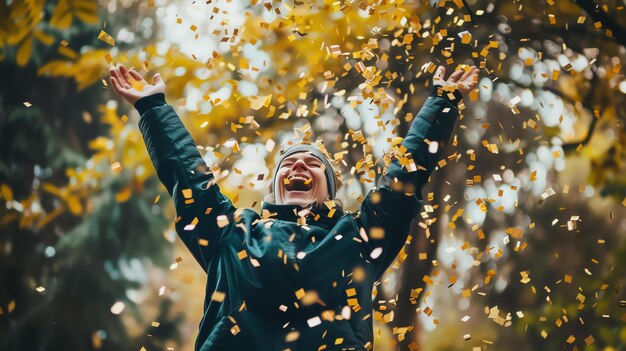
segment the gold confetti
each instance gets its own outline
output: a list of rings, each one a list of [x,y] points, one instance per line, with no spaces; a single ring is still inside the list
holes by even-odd
[[[223,302],[225,298],[226,294],[227,293],[216,291],[214,291],[211,296],[211,300],[219,303]]]
[[[305,290],[301,288],[302,289],[300,289],[295,292],[296,298],[300,300],[301,299],[306,295]]]
[[[97,38],[102,41],[109,45],[114,46],[115,46],[115,39],[104,31],[105,30],[101,30]]]
[[[194,217],[194,218],[191,223],[187,224],[184,228],[185,231],[190,231],[194,230],[196,226],[199,221],[197,217]]]
[[[296,331],[291,331],[286,335],[285,340],[287,342],[292,342],[298,340],[299,336],[300,336],[300,332]]]
[[[121,162],[113,162],[115,163],[111,164],[111,169],[113,172],[117,172],[121,171],[122,167],[120,163]]]
[[[270,104],[272,98],[272,94],[270,94],[266,96],[251,96],[247,98],[250,102],[250,108],[254,110],[258,110],[262,108],[263,107],[268,107]]]
[[[112,314],[119,315],[125,308],[125,303],[122,301],[117,301],[111,306],[110,310]]]
[[[217,219],[217,224],[219,228],[223,228],[227,226],[230,223],[228,217],[225,215],[218,215],[216,221]]]

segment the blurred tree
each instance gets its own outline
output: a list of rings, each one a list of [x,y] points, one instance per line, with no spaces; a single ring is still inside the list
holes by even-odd
[[[181,317],[168,314],[171,304],[161,301],[161,328],[152,327],[138,309],[139,298],[131,294],[144,286],[146,272],[153,266],[167,267],[172,248],[162,235],[168,224],[154,200],[161,192],[151,168],[139,132],[116,114],[115,108],[103,106],[101,88],[95,85],[106,71],[109,45],[98,39],[103,23],[97,1],[87,0],[29,1],[0,1],[0,74],[3,78],[0,96],[0,137],[3,143],[0,153],[0,188],[3,207],[0,211],[0,280],[0,348],[4,350],[72,350],[99,349],[114,350],[145,347],[162,347],[166,341],[180,342],[176,325]],[[149,338],[126,328],[123,318],[136,318],[153,337]],[[112,25],[123,26],[126,19],[120,17]]]

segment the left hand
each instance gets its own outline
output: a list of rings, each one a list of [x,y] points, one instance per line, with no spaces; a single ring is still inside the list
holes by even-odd
[[[464,96],[473,89],[474,89],[478,82],[478,77],[480,70],[475,66],[471,66],[469,70],[467,71],[460,69],[451,74],[446,81],[445,77],[445,66],[438,66],[433,78],[433,85],[443,86],[445,90],[453,91],[457,89]]]

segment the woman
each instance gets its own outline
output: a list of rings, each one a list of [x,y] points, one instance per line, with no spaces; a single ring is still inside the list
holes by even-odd
[[[458,116],[457,105],[462,96],[476,85],[479,70],[473,67],[467,71],[457,70],[445,81],[445,67],[438,67],[434,77],[435,89],[413,121],[411,127],[377,187],[368,193],[357,213],[345,213],[335,199],[338,182],[331,160],[316,146],[303,144],[291,147],[282,155],[273,178],[273,202],[264,201],[261,215],[250,209],[238,209],[221,193],[213,175],[197,150],[191,137],[174,110],[164,99],[165,85],[159,73],[149,85],[137,72],[121,67],[111,69],[111,82],[114,90],[137,109],[141,116],[139,126],[158,176],[172,197],[177,211],[176,231],[207,274],[204,314],[195,346],[196,350],[367,350],[373,349],[372,304],[372,288],[405,244],[411,223],[422,205],[421,190],[442,155],[442,145],[449,140]]]

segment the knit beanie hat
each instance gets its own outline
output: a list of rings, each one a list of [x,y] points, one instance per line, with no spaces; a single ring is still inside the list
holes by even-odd
[[[297,144],[290,147],[286,150],[284,152],[276,164],[273,178],[274,182],[273,186],[274,194],[277,194],[277,185],[276,176],[280,167],[280,165],[285,158],[296,153],[302,152],[306,152],[320,160],[325,166],[324,172],[325,171],[330,199],[334,199],[336,194],[336,188],[337,186],[334,171],[328,159],[317,146],[306,144]]]

